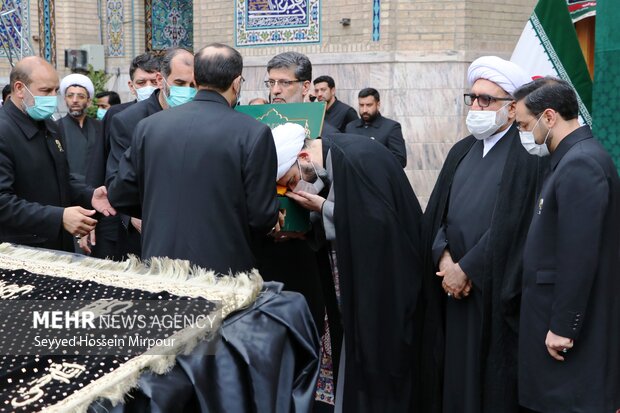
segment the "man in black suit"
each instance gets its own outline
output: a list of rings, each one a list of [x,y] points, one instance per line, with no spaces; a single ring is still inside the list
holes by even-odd
[[[110,152],[107,160],[106,175],[106,185],[110,184],[116,176],[120,160],[131,143],[132,136],[137,125],[141,120],[169,107],[168,99],[172,85],[178,88],[194,89],[193,56],[189,51],[179,48],[174,48],[168,50],[162,59],[160,68],[161,72],[156,74],[158,84],[162,89],[155,89],[149,97],[133,105],[112,118],[110,132]],[[121,216],[121,221],[118,228],[117,256],[122,259],[129,253],[139,256],[141,251],[140,240],[141,222],[137,217]]]
[[[224,274],[247,271],[255,267],[253,244],[255,237],[263,236],[275,228],[278,220],[278,209],[276,201],[276,183],[277,159],[271,131],[267,126],[233,109],[238,100],[242,82],[243,57],[234,49],[221,44],[211,44],[199,51],[194,59],[195,78],[199,91],[194,100],[184,105],[160,112],[140,122],[134,134],[130,149],[124,155],[119,165],[118,173],[109,188],[111,202],[124,213],[144,218],[142,258],[162,256],[188,260],[193,264]]]
[[[40,57],[31,56],[19,61],[10,73],[11,99],[6,102],[0,114],[0,241],[60,250],[73,251],[72,235],[81,236],[92,230],[97,222],[93,217],[96,211],[89,208],[93,207],[107,215],[115,212],[107,202],[105,187],[93,189],[69,175],[69,167],[66,156],[64,139],[60,134],[56,123],[50,119],[57,107],[59,81],[57,73],[49,63]]]
[[[110,129],[113,118],[122,111],[130,107],[138,101],[147,100],[155,89],[159,88],[159,82],[160,59],[150,51],[135,57],[130,64],[128,86],[131,92],[137,98],[131,101],[114,105],[107,109],[102,121],[102,137],[93,148],[86,176],[86,182],[93,186],[103,185],[105,181],[107,160],[110,152]],[[89,245],[87,236],[81,240],[81,247],[87,251],[92,250],[91,255],[98,258],[108,258],[116,260],[123,259],[125,254],[126,237],[127,229],[122,225],[120,216],[102,218],[96,228],[96,244]],[[117,244],[121,236],[121,247]]]
[[[317,101],[326,103],[325,121],[337,129],[341,132],[345,132],[346,125],[354,120],[358,119],[356,111],[348,105],[340,101],[336,97],[336,90],[334,78],[324,75],[316,78],[313,83],[314,85],[314,93]]]
[[[519,346],[519,402],[525,407],[537,412],[615,412],[620,406],[620,306],[617,301],[620,290],[620,180],[612,159],[587,126],[580,126],[578,119],[578,104],[576,94],[570,84],[559,79],[543,78],[525,85],[513,94],[517,101],[516,115],[523,145],[531,154],[550,157],[550,169],[536,203],[523,254],[524,267]]]
[[[403,168],[407,165],[407,157],[405,144],[400,123],[382,116],[380,112],[380,96],[378,91],[373,88],[365,88],[358,93],[359,113],[362,119],[357,119],[346,125],[345,133],[349,133],[367,136],[379,142],[388,148],[396,157]]]

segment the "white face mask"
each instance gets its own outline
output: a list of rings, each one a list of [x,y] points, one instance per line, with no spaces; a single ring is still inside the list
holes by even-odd
[[[157,88],[153,86],[144,86],[144,87],[137,89],[139,88],[134,89],[136,90],[136,96],[138,101],[142,101],[148,99]]]
[[[297,163],[300,171],[300,179],[292,192],[296,193],[302,191],[313,195],[317,195],[324,187],[324,182],[319,176],[315,166],[311,161],[311,164],[315,172],[316,178],[315,183],[311,183],[307,181],[303,180],[303,176],[301,167],[298,159]]]
[[[536,143],[533,131],[536,128],[542,117],[542,114],[537,121],[532,131],[519,131],[520,139],[523,146],[529,154],[534,155],[541,157],[548,156],[550,153],[546,143],[550,133],[551,129],[549,129],[542,144]]]
[[[484,140],[492,135],[502,126],[507,122],[509,114],[507,106],[511,103],[508,103],[497,111],[479,110],[470,110],[467,116],[466,122],[469,132],[479,140]]]

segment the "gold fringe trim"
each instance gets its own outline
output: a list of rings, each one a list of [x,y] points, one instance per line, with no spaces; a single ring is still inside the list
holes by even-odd
[[[164,258],[153,258],[143,263],[134,256],[123,262],[118,262],[58,253],[49,250],[21,247],[3,242],[0,246],[0,268],[11,270],[25,270],[33,273],[82,281],[93,281],[103,284],[121,288],[136,289],[154,293],[164,291],[180,296],[201,297],[211,301],[218,302],[222,305],[220,322],[233,312],[250,306],[257,298],[262,288],[263,281],[257,270],[225,276],[216,276],[214,272],[190,265],[189,261]],[[59,412],[82,413],[87,411],[88,406],[100,398],[107,398],[115,405],[123,402],[125,395],[133,388],[137,386],[139,378],[143,371],[148,369],[157,374],[164,374],[172,368],[176,361],[176,354],[188,354],[201,340],[216,332],[190,328],[173,334],[170,338],[175,338],[176,345],[165,350],[171,354],[148,354],[156,351],[161,353],[162,349],[153,349],[122,364],[112,372],[89,384],[53,406],[44,409],[45,412]]]

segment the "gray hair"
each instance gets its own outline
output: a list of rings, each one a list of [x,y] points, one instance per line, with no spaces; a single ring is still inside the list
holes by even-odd
[[[312,66],[310,61],[307,56],[301,53],[291,51],[287,52],[281,53],[273,57],[267,64],[267,71],[269,72],[273,69],[285,68],[294,70],[295,77],[299,80],[304,81],[312,81]]]

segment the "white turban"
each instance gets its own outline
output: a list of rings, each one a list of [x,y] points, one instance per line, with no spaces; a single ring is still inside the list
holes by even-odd
[[[475,60],[470,66],[468,70],[468,79],[469,87],[472,87],[476,80],[481,79],[485,79],[495,83],[508,93],[511,94],[518,88],[525,84],[530,82],[531,78],[527,75],[523,69],[514,63],[495,56],[484,56]]]
[[[60,84],[60,91],[62,96],[65,96],[66,89],[72,86],[78,86],[82,87],[88,91],[89,98],[93,98],[94,94],[94,86],[91,80],[87,76],[80,74],[75,73],[66,76],[62,80]]]
[[[278,165],[277,176],[277,180],[281,179],[296,161],[297,157],[303,146],[306,135],[304,127],[298,124],[292,123],[286,123],[273,128],[272,133],[277,153]]]

